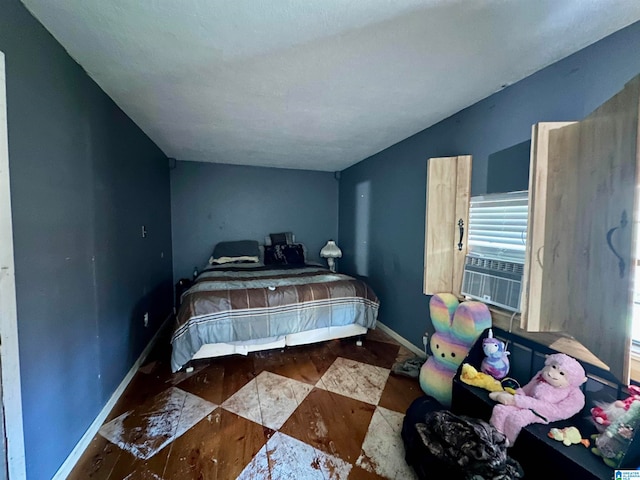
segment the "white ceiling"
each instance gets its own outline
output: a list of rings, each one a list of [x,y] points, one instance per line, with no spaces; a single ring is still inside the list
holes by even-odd
[[[335,171],[343,169],[435,123],[493,93],[635,21],[640,20],[640,0],[190,0],[23,0],[24,4],[102,88],[168,156],[183,160]]]

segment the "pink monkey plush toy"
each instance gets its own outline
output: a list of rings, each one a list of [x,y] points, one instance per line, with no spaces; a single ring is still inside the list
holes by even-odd
[[[523,427],[533,423],[546,423],[569,418],[579,412],[585,406],[585,399],[580,387],[586,380],[585,371],[578,361],[567,355],[558,353],[547,357],[544,368],[537,373],[529,383],[516,391],[515,395],[505,392],[490,392],[490,398],[501,403],[494,407],[490,422],[495,428],[507,437],[508,445],[513,445],[520,431]]]

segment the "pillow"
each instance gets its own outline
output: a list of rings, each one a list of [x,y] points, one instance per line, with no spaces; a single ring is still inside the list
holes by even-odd
[[[264,256],[263,261],[265,265],[280,265],[284,264],[284,258],[281,254],[280,249],[276,249],[276,246],[266,245],[264,248]]]
[[[265,246],[264,263],[266,265],[305,265],[305,259],[304,248],[302,244],[278,244],[271,246]]]
[[[260,253],[259,244],[257,241],[249,240],[245,240],[241,241],[235,241],[219,242],[215,247],[212,255],[209,261],[210,264],[215,264],[237,262],[259,262]]]
[[[258,256],[243,256],[231,257],[227,256],[214,258],[216,257],[211,256],[208,263],[213,264],[240,263],[256,263],[260,261]]]
[[[304,248],[302,244],[289,244],[287,245],[280,245],[286,260],[286,265],[305,265],[305,259]]]
[[[293,244],[294,241],[292,232],[283,232],[281,233],[273,233],[269,235],[270,239],[271,245],[286,244]]]

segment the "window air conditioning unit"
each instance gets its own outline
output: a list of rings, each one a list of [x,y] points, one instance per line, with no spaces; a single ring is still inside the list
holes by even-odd
[[[528,211],[528,191],[513,192],[475,196],[470,199],[468,254],[465,260],[461,293],[468,297],[512,311],[520,311],[520,301],[525,257]]]
[[[524,265],[520,263],[466,255],[461,293],[467,297],[500,307],[507,310],[516,312],[520,311],[520,302]]]

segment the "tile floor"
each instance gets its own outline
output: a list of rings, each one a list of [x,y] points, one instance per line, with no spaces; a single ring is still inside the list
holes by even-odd
[[[170,374],[168,340],[162,340],[145,365],[141,367],[70,476],[71,480],[90,479],[118,480],[225,479],[415,479],[414,472],[405,464],[400,432],[405,409],[422,393],[416,380],[389,374],[393,362],[414,356],[381,331],[370,331],[361,347],[357,347],[353,339],[336,340],[318,344],[194,362],[194,372]]]

